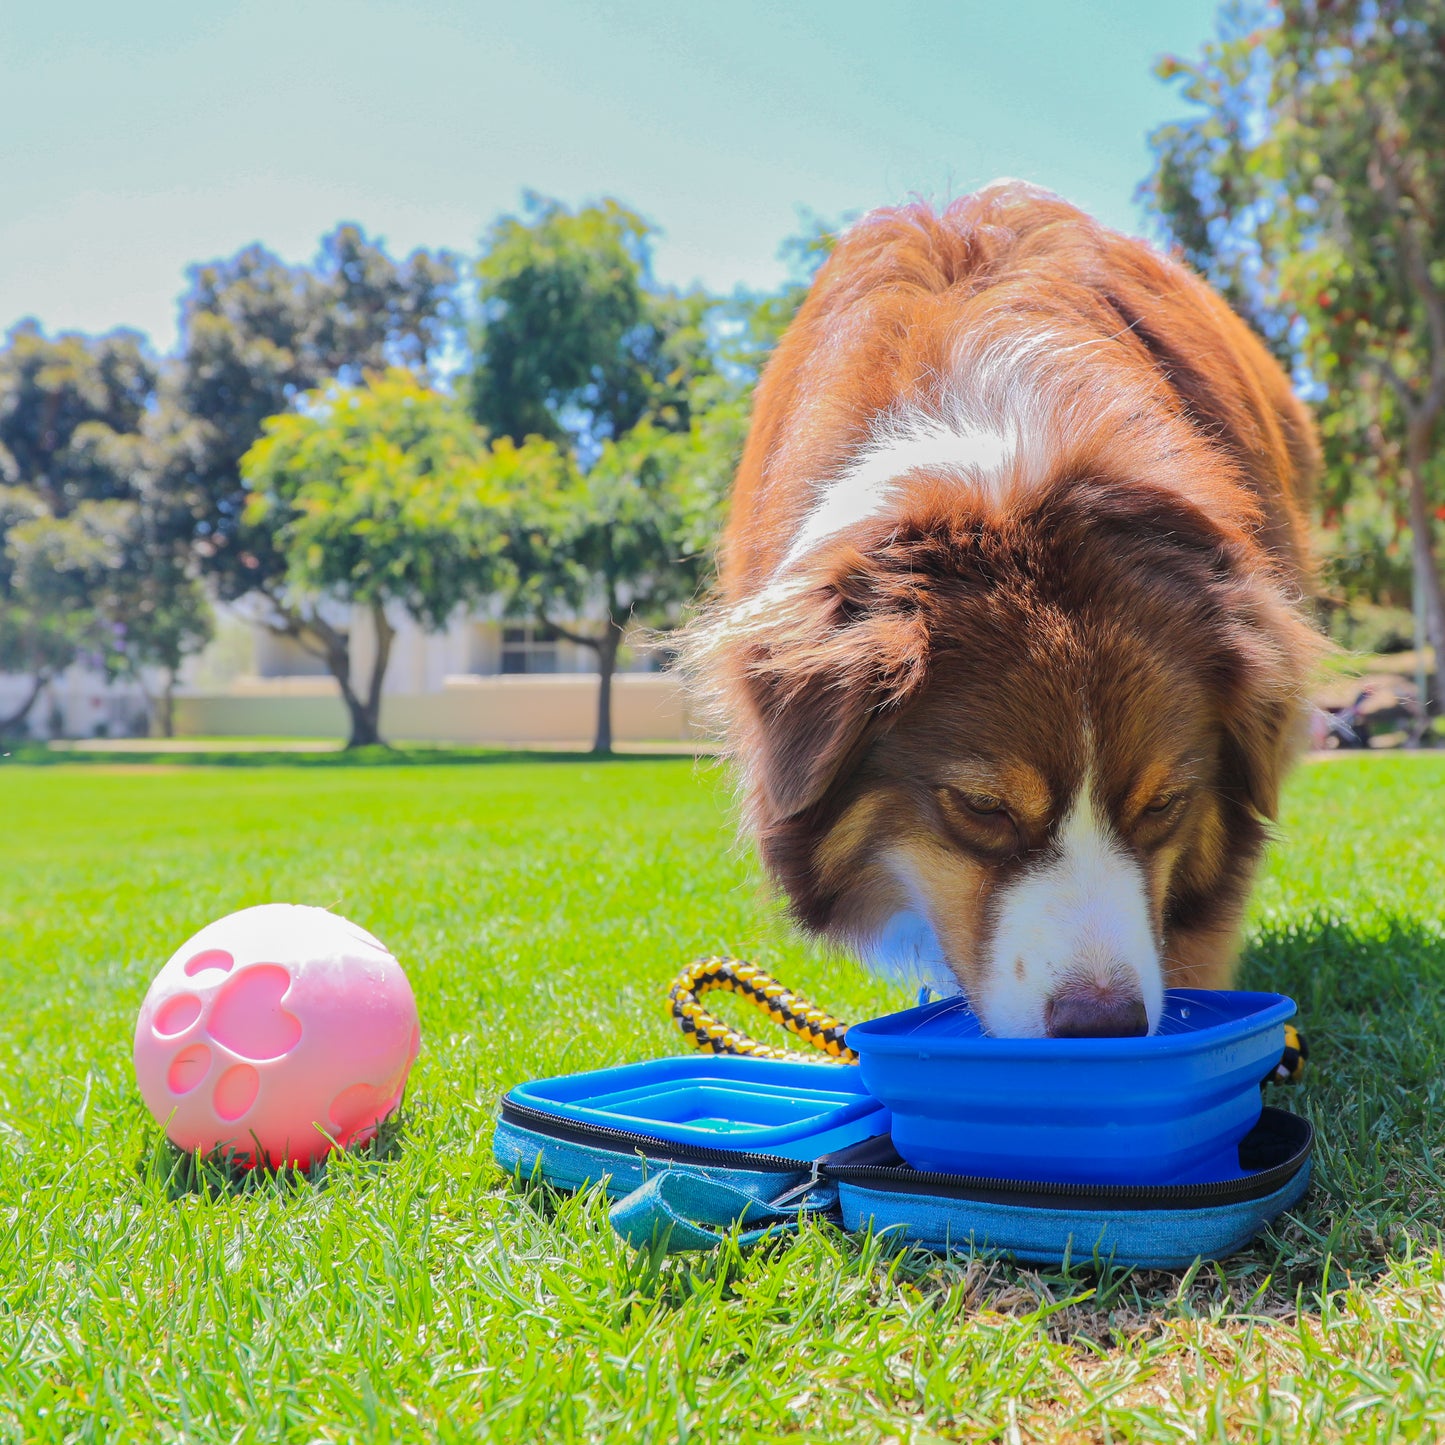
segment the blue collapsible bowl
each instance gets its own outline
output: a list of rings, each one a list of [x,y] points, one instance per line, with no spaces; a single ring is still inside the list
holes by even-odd
[[[964,1000],[947,999],[854,1025],[846,1040],[858,1053],[863,1085],[892,1112],[892,1139],[900,1155],[918,1170],[1001,1179],[1104,1184],[1163,1184],[1239,1178],[1238,1144],[1261,1117],[1260,1084],[1278,1062],[1284,1047],[1284,1023],[1297,1011],[1292,999],[1258,992],[1178,990],[1167,993],[1159,1028],[1151,1037],[1010,1039],[989,1037]]]
[[[808,1160],[888,1131],[888,1112],[866,1091],[858,1070],[812,1063],[697,1055],[662,1059],[523,1084],[508,1092],[508,1104],[578,1126],[596,1140],[615,1131],[692,1149]]]

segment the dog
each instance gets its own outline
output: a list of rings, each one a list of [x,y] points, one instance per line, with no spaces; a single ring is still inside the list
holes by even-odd
[[[686,632],[683,666],[713,709],[739,773],[745,824],[797,922],[900,978],[966,997],[988,1031],[1002,1037],[1141,1035],[1157,1028],[1166,987],[1227,987],[1238,951],[1241,917],[1288,771],[1308,733],[1307,689],[1322,641],[1305,616],[1310,577],[1306,512],[1320,451],[1310,417],[1266,347],[1200,278],[1142,242],[1108,230],[1054,194],[1003,181],[936,211],[921,203],[871,213],[843,234],[761,377],[720,551],[718,592]]]

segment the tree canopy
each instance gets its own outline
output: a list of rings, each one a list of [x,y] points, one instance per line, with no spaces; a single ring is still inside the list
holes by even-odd
[[[150,429],[154,449],[151,466],[169,503],[172,529],[192,542],[219,596],[229,601],[257,589],[272,590],[288,568],[266,533],[246,529],[240,459],[261,434],[264,421],[289,409],[304,393],[337,379],[354,384],[367,372],[403,364],[426,376],[446,344],[453,318],[456,261],[448,253],[419,250],[399,263],[355,225],[342,225],[324,239],[312,266],[289,266],[259,245],[248,247],[234,256],[192,268],[182,305],[180,351],[161,384],[157,414]]]
[[[118,332],[97,339],[70,334],[49,338],[32,322],[13,329],[0,353],[0,631],[0,669],[30,678],[20,708],[0,722],[5,729],[21,723],[48,680],[83,655],[107,672],[143,679],[147,667],[161,667],[171,679],[183,655],[200,647],[209,635],[209,610],[183,552],[157,539],[155,495],[144,468],[140,430],[148,416],[157,368],[134,333]]]
[[[412,373],[396,369],[354,386],[336,385],[307,394],[298,409],[272,417],[240,463],[249,494],[243,524],[266,538],[285,571],[267,587],[262,620],[323,659],[337,682],[351,717],[351,746],[378,743],[382,688],[395,628],[387,609],[399,609],[427,628],[441,628],[462,603],[488,595],[500,582],[502,495],[491,479],[485,440],[459,404],[424,386]],[[364,683],[353,676],[354,646],[346,619],[354,606],[371,617],[372,666]]]
[[[1337,556],[1356,566],[1368,517],[1381,514],[1393,530],[1407,530],[1430,641],[1438,658],[1445,657],[1445,601],[1438,559],[1442,491],[1437,432],[1445,404],[1445,58],[1445,4],[1440,0],[1375,0],[1330,4],[1290,1],[1275,10],[1234,8],[1220,36],[1197,61],[1165,59],[1160,73],[1180,82],[1194,113],[1154,134],[1156,166],[1147,190],[1170,235],[1295,367],[1302,383],[1328,398],[1322,418],[1328,468],[1323,501],[1351,546]]]
[[[519,443],[531,435],[572,446],[588,461],[607,440],[615,440],[645,418],[668,429],[687,429],[691,386],[713,363],[707,323],[714,299],[657,287],[649,261],[653,228],[638,215],[610,198],[572,211],[557,201],[530,193],[522,215],[501,218],[487,231],[477,269],[479,306],[468,385],[474,415],[491,435]]]
[[[594,751],[611,750],[611,682],[629,625],[657,627],[676,621],[678,610],[700,586],[709,548],[699,545],[700,519],[710,515],[715,495],[706,442],[698,433],[667,432],[645,421],[603,445],[600,455],[585,472],[553,443],[536,438],[517,450],[503,439],[493,451],[512,500],[508,531],[508,555],[516,580],[511,599],[512,610],[534,617],[560,636],[593,651],[598,663],[599,691]]]
[[[519,217],[505,217],[488,230],[478,270],[480,309],[467,388],[473,415],[494,436],[493,465],[511,497],[508,553],[515,579],[508,606],[594,653],[600,678],[596,749],[611,749],[611,681],[628,627],[671,621],[679,604],[696,589],[712,539],[702,540],[708,523],[715,520],[740,440],[735,422],[748,382],[744,368],[720,366],[723,310],[715,298],[657,287],[650,266],[651,226],[613,200],[573,209],[534,194]],[[732,407],[731,424],[708,424],[711,411]]]

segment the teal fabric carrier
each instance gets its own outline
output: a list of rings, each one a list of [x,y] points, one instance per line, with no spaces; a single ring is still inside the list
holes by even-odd
[[[891,1145],[889,1112],[864,1090],[857,1068],[697,1054],[543,1080],[515,1088],[504,1097],[493,1145],[498,1164],[521,1180],[538,1179],[566,1190],[601,1184],[613,1200],[611,1222],[632,1245],[671,1251],[713,1249],[733,1230],[744,1245],[796,1227],[801,1218],[818,1217],[937,1251],[994,1251],[1028,1264],[1098,1261],[1175,1269],[1236,1252],[1303,1196],[1309,1184],[1312,1131],[1305,1119],[1267,1107],[1227,1165],[1212,1179],[1170,1184],[1082,1184],[924,1172],[905,1164]]]

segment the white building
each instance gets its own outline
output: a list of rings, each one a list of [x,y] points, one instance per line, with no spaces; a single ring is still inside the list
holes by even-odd
[[[593,652],[532,625],[469,614],[434,635],[399,616],[383,688],[381,732],[388,740],[589,747],[595,731],[598,683]],[[176,729],[179,734],[208,736],[345,737],[348,720],[338,690],[323,661],[291,638],[279,636],[231,611],[220,616],[216,642],[187,668],[177,693]],[[613,684],[613,735],[620,742],[688,741],[699,736],[687,714],[680,682],[660,668],[661,659],[649,649],[625,648]],[[370,619],[359,609],[351,622],[353,686],[363,687],[374,651]]]
[[[133,682],[117,683],[108,679],[102,671],[78,663],[44,685],[27,714],[23,731],[31,738],[69,737],[82,738],[144,735],[149,725],[150,705],[143,690]],[[32,678],[10,674],[0,674],[0,718],[8,718],[23,705],[32,690]]]
[[[592,651],[528,624],[473,615],[459,618],[443,632],[429,635],[407,617],[399,617],[383,688],[381,732],[389,740],[589,747],[595,731],[598,683]],[[221,608],[213,644],[186,664],[175,691],[176,735],[344,739],[348,729],[347,712],[324,662],[295,641],[258,626],[237,609]],[[146,695],[159,696],[163,678],[149,678],[146,690],[132,682],[115,683],[79,663],[46,685],[26,720],[31,738],[135,737],[157,729],[155,711]],[[613,685],[613,735],[618,742],[676,742],[696,739],[678,680],[661,670],[656,653],[640,647],[623,651]],[[374,652],[370,619],[359,609],[352,621],[353,685],[364,687]],[[29,678],[0,675],[0,717],[10,714],[28,694]]]

